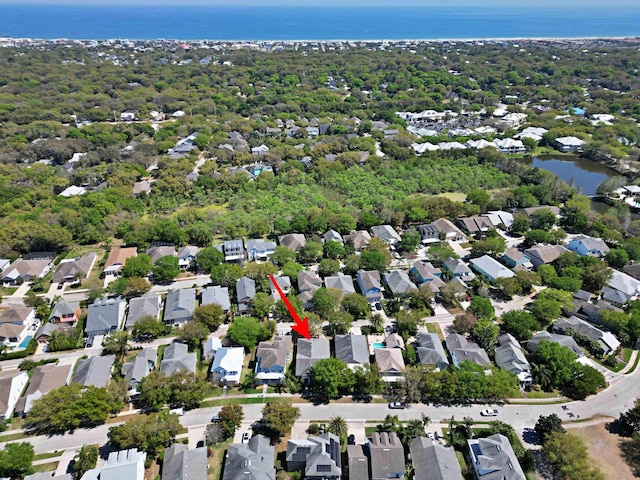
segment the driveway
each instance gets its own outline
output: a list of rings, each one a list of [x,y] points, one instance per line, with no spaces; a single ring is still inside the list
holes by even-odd
[[[347,420],[348,432],[349,435],[353,434],[355,437],[355,444],[364,444],[366,439],[365,426],[366,425],[364,420],[352,421],[354,420]]]

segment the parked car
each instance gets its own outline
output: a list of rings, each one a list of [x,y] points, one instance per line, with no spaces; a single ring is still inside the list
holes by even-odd
[[[427,435],[426,433],[427,438],[432,439],[430,440],[435,440],[435,437],[433,433],[431,432],[427,432]]]
[[[388,404],[388,408],[391,409],[404,409],[406,408],[406,404],[403,402],[391,402]]]
[[[62,289],[64,286],[64,282],[59,282],[61,283],[58,283],[57,289]]]
[[[183,408],[174,408],[176,409],[172,409],[168,412],[171,414],[174,414],[179,416],[183,416],[184,414],[185,413]]]
[[[94,337],[88,337],[85,344],[86,348],[90,348],[93,347],[94,339]]]
[[[218,415],[214,415],[211,420],[212,423],[216,423],[220,421],[221,420],[219,416]]]
[[[245,432],[242,436],[242,440],[241,443],[249,442],[250,436],[249,432]]]
[[[380,311],[382,310],[382,306],[380,302],[376,302],[375,305],[376,310]]]
[[[355,445],[356,443],[355,439],[355,435],[354,434],[350,434],[348,437],[348,445]]]
[[[483,416],[497,416],[499,412],[498,411],[497,409],[486,409],[482,411],[479,413]]]

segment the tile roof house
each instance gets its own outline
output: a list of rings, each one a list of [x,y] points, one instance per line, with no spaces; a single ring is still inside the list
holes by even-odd
[[[597,257],[599,258],[604,256],[609,252],[609,248],[601,238],[596,238],[585,235],[579,235],[567,244],[567,248],[571,251],[576,253],[581,256],[587,255]]]
[[[196,292],[194,288],[186,288],[182,289],[173,289],[169,290],[166,299],[164,311],[164,323],[168,325],[182,324],[192,319],[196,304]]]
[[[373,303],[381,301],[382,297],[382,287],[380,274],[377,270],[371,271],[359,270],[356,275],[356,280],[361,292],[367,299],[369,303]]]
[[[97,478],[100,480],[144,480],[145,472],[145,463],[147,454],[144,452],[140,452],[136,449],[130,449],[110,453],[106,463],[98,469],[89,470],[87,473],[90,479]],[[96,477],[92,476],[91,472],[96,472]]]
[[[235,262],[244,260],[245,256],[245,251],[243,241],[242,239],[237,239],[233,240],[224,241],[222,245],[222,250],[225,257],[225,262]]]
[[[201,447],[193,449],[189,449],[187,445],[180,443],[175,443],[164,450],[162,474],[162,480],[206,480],[208,467],[207,454],[207,447]]]
[[[306,244],[306,237],[302,234],[297,234],[288,234],[278,237],[278,241],[280,245],[285,246],[289,248],[295,252],[300,248]]]
[[[440,218],[431,223],[438,229],[440,236],[440,234],[444,235],[446,241],[456,241],[458,242],[463,241],[467,239],[465,234],[450,221],[444,218]]]
[[[177,253],[174,245],[162,245],[160,246],[153,246],[148,249],[146,253],[150,256],[154,264],[161,258],[168,256],[176,256]]]
[[[276,336],[272,342],[260,342],[256,351],[256,363],[255,367],[256,377],[256,383],[269,384],[277,384],[281,383],[285,376],[285,370],[291,359],[292,347],[292,337],[288,335],[286,336]]]
[[[567,253],[570,251],[561,245],[538,245],[523,251],[530,258],[531,262],[536,269],[545,264],[549,264],[557,260],[563,253]]]
[[[356,252],[360,252],[370,243],[371,239],[371,235],[365,230],[359,230],[353,234],[344,236],[344,241],[348,243],[350,242],[353,243],[354,248]]]
[[[216,286],[211,286],[204,288],[201,292],[201,298],[200,305],[216,304],[220,306],[223,312],[228,312],[231,307],[231,303],[229,295],[229,291],[228,287]]]
[[[401,238],[399,234],[389,225],[380,225],[378,226],[374,226],[370,228],[372,236],[378,238],[382,240],[386,243],[390,245],[394,245],[400,242]]]
[[[411,290],[417,290],[416,285],[411,280],[407,272],[402,270],[391,270],[383,275],[383,279],[393,296],[407,295]]]
[[[66,385],[70,378],[72,367],[71,365],[44,364],[35,368],[30,378],[28,387],[18,400],[14,410],[17,414],[22,415],[30,411],[34,401],[52,390]]]
[[[214,383],[231,384],[239,383],[244,362],[245,352],[243,347],[222,347],[216,351],[213,362],[210,369],[211,378]]]
[[[347,445],[348,470],[349,474],[348,480],[369,480],[369,468],[368,457],[366,456],[362,445]]]
[[[193,374],[196,374],[197,357],[195,352],[189,353],[188,350],[188,345],[174,341],[164,350],[163,357],[160,366],[160,371],[164,372],[166,376],[170,376],[179,371],[187,371]]]
[[[552,333],[546,331],[542,331],[533,336],[527,343],[527,350],[534,353],[537,351],[539,343],[544,340],[551,342],[557,343],[570,349],[576,354],[578,358],[585,355],[574,339],[570,336]]]
[[[521,387],[525,387],[531,384],[532,380],[531,371],[531,367],[525,355],[519,342],[514,337],[509,334],[504,334],[498,337],[499,346],[495,350],[495,362],[502,369],[513,372],[518,377]]]
[[[106,297],[101,299],[96,299],[93,304],[89,305],[85,328],[85,332],[88,337],[92,337],[98,335],[103,335],[121,328],[124,318],[126,305],[126,301],[121,297],[111,299]]]
[[[52,277],[52,282],[55,283],[63,282],[72,283],[79,279],[87,278],[95,262],[97,256],[95,252],[91,252],[79,257],[71,259],[64,259],[60,261]]]
[[[196,259],[196,256],[200,250],[200,247],[188,245],[180,248],[177,255],[179,268],[184,269],[189,269]]]
[[[467,440],[471,459],[476,475],[479,480],[526,480],[526,477],[519,463],[508,438],[500,434],[495,434],[485,438]]]
[[[378,348],[374,349],[374,353],[375,361],[379,369],[381,375],[384,381],[394,381],[401,377],[405,370],[405,363],[402,354],[402,349],[398,348],[390,348]]]
[[[445,352],[441,341],[437,333],[427,333],[421,332],[418,334],[416,351],[421,365],[433,365],[439,370],[445,370],[449,365],[449,361]]]
[[[276,245],[275,242],[265,240],[261,239],[251,239],[246,242],[247,257],[250,261],[263,260],[267,260],[271,255],[275,253],[275,249]]]
[[[14,410],[22,392],[29,381],[29,377],[26,371],[16,370],[8,370],[6,371],[0,371],[0,419],[10,419],[14,412]]]
[[[251,302],[255,296],[256,292],[256,285],[254,280],[247,277],[243,277],[238,279],[236,283],[236,294],[238,306],[238,310],[240,314],[248,313],[250,310]]]
[[[304,338],[298,339],[295,371],[295,375],[304,379],[308,379],[311,368],[320,360],[330,358],[330,347],[329,340],[325,337],[319,337],[321,338],[302,339]]]
[[[80,318],[81,311],[79,302],[68,302],[64,300],[59,300],[52,310],[49,316],[49,322],[67,324],[74,326]]]
[[[392,478],[404,478],[405,472],[405,461],[404,448],[396,432],[374,432],[371,437],[367,446],[369,455],[371,472],[371,480],[386,480]]]
[[[453,447],[446,447],[426,437],[417,437],[412,440],[410,444],[410,452],[414,470],[414,480],[463,480],[461,470]]]
[[[304,471],[304,479],[333,480],[338,480],[342,474],[340,443],[340,438],[331,433],[325,433],[321,435],[304,439],[292,439],[288,441],[286,455],[287,471]]]
[[[572,329],[574,332],[587,337],[592,341],[596,343],[600,346],[600,353],[603,355],[608,355],[616,351],[621,345],[615,336],[610,332],[606,332],[574,316],[567,318],[562,318],[556,321],[553,325],[553,330],[559,332],[566,333],[568,329]]]
[[[475,364],[486,367],[492,365],[485,350],[475,343],[468,340],[463,336],[458,334],[450,334],[445,338],[445,343],[450,354],[454,365],[459,368],[461,363],[468,360]]]
[[[475,275],[469,267],[460,259],[447,258],[443,263],[443,269],[448,272],[454,277],[466,282],[473,280],[475,277]]]
[[[478,258],[471,259],[470,262],[475,270],[486,278],[491,282],[493,282],[499,278],[510,278],[515,276],[515,273],[486,254]]]
[[[369,364],[369,351],[367,339],[366,335],[337,335],[334,337],[335,351],[335,357],[344,362],[348,367],[352,369]]]
[[[125,265],[128,258],[131,258],[137,256],[137,251],[136,247],[114,247],[110,252],[104,266],[104,273],[107,275],[111,275],[118,276]]]
[[[248,443],[234,444],[229,445],[224,465],[224,473],[221,480],[275,480],[276,476],[276,472],[274,464],[275,452],[275,447],[271,445],[270,440],[262,435],[254,435],[249,439]]]
[[[136,357],[131,361],[123,365],[121,372],[128,386],[128,390],[137,392],[139,386],[143,379],[156,368],[158,352],[157,348],[147,347],[140,351]]]
[[[159,318],[161,306],[161,296],[150,293],[137,298],[134,298],[129,301],[129,307],[125,324],[125,329],[131,329],[140,320],[145,317],[150,316],[157,320]]]
[[[340,291],[345,295],[351,293],[355,293],[355,289],[352,277],[339,272],[336,275],[332,276],[325,277],[324,281],[327,288],[332,288],[336,289]]]
[[[115,361],[115,355],[108,355],[97,357],[91,357],[79,360],[72,378],[72,383],[78,383],[84,386],[106,387],[110,381],[112,368]]]

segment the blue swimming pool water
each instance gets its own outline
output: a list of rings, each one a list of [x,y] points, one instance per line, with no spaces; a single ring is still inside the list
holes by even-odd
[[[27,336],[22,342],[19,346],[19,348],[24,349],[26,349],[30,342],[33,337],[34,336]]]
[[[372,344],[374,349],[381,348],[385,348],[385,343],[383,342],[375,342]]]

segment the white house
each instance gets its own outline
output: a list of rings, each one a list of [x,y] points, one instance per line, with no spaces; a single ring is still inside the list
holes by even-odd
[[[211,377],[214,382],[225,383],[239,383],[244,360],[245,353],[243,347],[224,347],[218,349],[215,354],[211,369]]]
[[[28,382],[29,377],[26,371],[14,370],[9,370],[7,371],[0,372],[0,419],[9,419],[13,414],[17,402],[21,394]]]
[[[563,152],[575,152],[582,148],[586,143],[586,142],[576,137],[569,136],[567,137],[559,137],[555,140],[558,146],[558,149]]]

